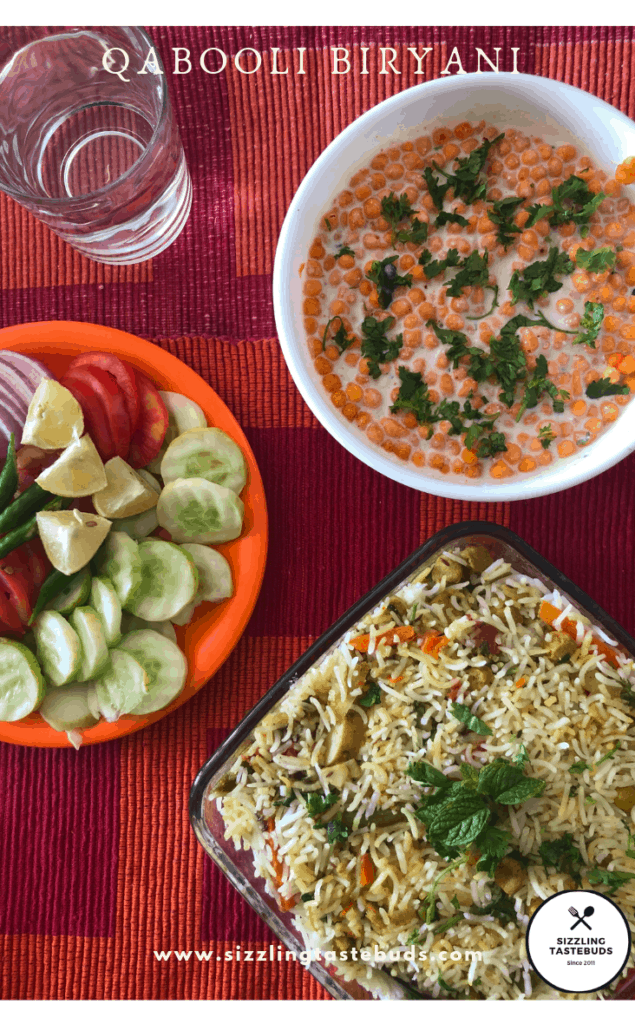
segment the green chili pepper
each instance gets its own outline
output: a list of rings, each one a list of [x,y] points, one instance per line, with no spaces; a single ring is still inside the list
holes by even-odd
[[[18,481],[17,463],[15,451],[15,436],[11,432],[5,463],[0,476],[0,514],[10,504],[17,487]]]
[[[26,522],[7,533],[0,540],[0,558],[2,558],[18,547],[36,537],[38,533],[36,516],[32,515]],[[65,498],[63,499],[58,497],[49,502],[43,508],[37,511],[56,511],[67,508],[72,502],[73,498]]]
[[[37,483],[34,483],[28,488],[0,514],[0,534],[6,534],[21,524],[34,513],[41,510],[51,499],[51,494],[40,487]]]
[[[31,625],[35,619],[48,603],[60,594],[66,587],[71,585],[84,571],[83,567],[75,573],[70,575],[66,575],[55,569],[47,576],[42,585],[38,597],[28,624]]]

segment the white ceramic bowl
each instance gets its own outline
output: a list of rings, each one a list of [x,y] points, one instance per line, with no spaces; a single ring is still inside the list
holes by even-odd
[[[293,379],[305,400],[322,425],[352,454],[387,477],[414,488],[454,499],[496,501],[536,497],[571,487],[604,471],[635,450],[635,399],[624,408],[617,421],[587,448],[536,473],[499,482],[459,483],[402,464],[365,439],[364,435],[336,412],[313,367],[303,327],[301,268],[317,230],[318,221],[357,170],[367,165],[372,155],[396,138],[403,142],[414,138],[447,121],[484,119],[500,128],[515,127],[559,145],[570,141],[612,177],[618,164],[635,153],[635,123],[615,108],[589,93],[550,79],[521,74],[483,73],[432,81],[397,94],[368,111],[337,136],[311,168],[294,197],[282,227],[275,260],[273,284],[275,317],[282,350]],[[631,201],[635,200],[635,187],[629,186]]]

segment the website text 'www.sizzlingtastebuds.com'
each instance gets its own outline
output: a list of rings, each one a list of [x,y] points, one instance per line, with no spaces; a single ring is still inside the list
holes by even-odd
[[[363,961],[375,964],[404,961],[435,963],[433,962],[482,961],[482,953],[478,951],[460,950],[440,950],[434,953],[429,953],[414,947],[384,951],[376,947],[372,950],[361,950],[353,949],[346,951],[303,950],[297,953],[272,944],[267,947],[255,950],[245,949],[238,945],[232,949],[216,950],[153,950],[156,960],[165,962],[173,959],[180,962],[188,962],[192,959],[201,962],[218,961],[233,962],[299,962],[306,966],[313,962],[329,963],[351,961]]]

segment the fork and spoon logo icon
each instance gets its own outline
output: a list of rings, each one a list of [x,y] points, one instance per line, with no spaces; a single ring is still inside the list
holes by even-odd
[[[579,924],[583,924],[589,930],[593,930],[586,920],[586,919],[594,914],[594,907],[590,906],[585,908],[582,915],[572,906],[567,909],[571,915],[577,919],[575,923],[572,926],[570,930],[574,930]]]

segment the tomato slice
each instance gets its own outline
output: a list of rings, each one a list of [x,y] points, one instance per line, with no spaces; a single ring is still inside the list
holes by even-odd
[[[28,564],[32,585],[32,593],[30,593],[31,602],[33,603],[52,568],[44,549],[42,542],[39,538],[35,539],[26,543],[16,550],[18,553],[22,551],[28,560]]]
[[[11,631],[23,633],[30,617],[32,609],[24,582],[17,573],[9,573],[4,570],[0,570],[0,616]]]
[[[64,378],[59,382],[73,394],[82,409],[86,429],[96,447],[101,458],[105,462],[112,458],[115,454],[114,446],[105,412],[100,402],[96,400],[94,391],[83,382],[76,378]]]
[[[95,366],[76,367],[76,369],[67,371],[63,381],[78,380],[87,386],[98,399],[105,413],[115,455],[125,459],[127,455],[131,437],[130,422],[122,394],[116,381],[104,370]]]
[[[0,571],[7,576],[13,577],[21,582],[28,596],[30,601],[32,601],[35,588],[35,581],[32,573],[30,552],[25,544],[6,555],[0,561]]]
[[[92,369],[96,367],[108,373],[116,382],[121,392],[129,419],[131,432],[135,430],[138,420],[139,404],[135,377],[133,368],[113,354],[104,352],[86,352],[75,358],[68,367],[67,373],[72,373],[75,368],[87,367]]]
[[[18,449],[16,456],[16,461],[18,472],[18,491],[21,493],[31,485],[43,470],[47,468],[55,462],[61,453],[61,450],[47,451],[31,445],[27,445]]]
[[[139,418],[137,427],[131,439],[128,460],[129,464],[134,468],[144,467],[158,455],[164,440],[168,425],[168,413],[164,403],[152,381],[139,371],[134,370],[139,400]]]

